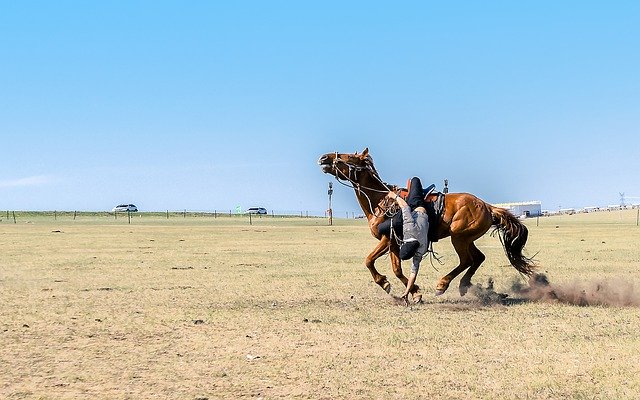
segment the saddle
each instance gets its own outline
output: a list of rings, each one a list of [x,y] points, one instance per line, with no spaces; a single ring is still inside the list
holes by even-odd
[[[429,224],[428,239],[431,243],[438,241],[438,228],[444,212],[444,204],[445,194],[435,191],[435,184],[432,184],[423,189],[424,197]],[[398,212],[391,217],[386,219],[378,225],[378,231],[384,235],[390,235],[391,228],[393,225],[394,235],[402,240],[403,235],[402,222],[402,212]],[[399,188],[399,196],[406,200],[408,196],[410,187],[410,181],[408,181],[407,188]]]

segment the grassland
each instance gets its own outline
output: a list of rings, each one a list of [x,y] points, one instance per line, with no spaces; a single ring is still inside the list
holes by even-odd
[[[432,288],[439,277],[453,268],[457,260],[447,239],[435,244],[446,265],[424,263],[418,280],[425,294],[424,303],[404,308],[373,283],[362,259],[375,244],[363,220],[338,220],[330,228],[322,219],[262,217],[253,219],[196,217],[166,219],[161,215],[136,215],[131,222],[102,215],[59,215],[25,214],[0,225],[0,399],[148,399],[288,398],[319,399],[351,398],[514,399],[640,399],[640,315],[637,301],[640,290],[640,227],[636,226],[636,210],[527,219],[530,232],[527,248],[555,286],[588,291],[594,285],[612,292],[623,291],[631,306],[578,306],[557,301],[528,301],[511,292],[514,281],[522,280],[507,263],[498,239],[487,235],[477,242],[488,258],[473,280],[485,287],[493,279],[496,291],[510,294],[508,303],[486,303],[471,295],[459,297],[455,280],[445,296],[434,297]],[[378,261],[379,270],[391,276],[388,259]],[[393,293],[400,294],[399,281],[392,277]]]

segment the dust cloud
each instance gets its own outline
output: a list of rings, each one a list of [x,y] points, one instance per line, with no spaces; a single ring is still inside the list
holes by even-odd
[[[640,290],[636,289],[633,283],[623,278],[601,279],[594,279],[586,281],[576,280],[570,283],[556,284],[550,282],[545,274],[535,274],[529,280],[529,286],[524,286],[520,283],[514,282],[511,288],[515,295],[521,296],[530,301],[545,302],[557,302],[580,306],[601,306],[624,307],[640,307]]]
[[[494,290],[494,279],[489,278],[487,285],[477,284],[469,292],[476,298],[478,303],[486,306],[503,304],[507,305],[527,302],[560,303],[581,306],[640,307],[640,288],[635,288],[634,283],[622,278],[604,279],[594,279],[586,281],[576,280],[568,283],[556,284],[551,283],[545,274],[533,274],[526,285],[521,281],[515,281],[511,284],[510,293],[499,293]]]

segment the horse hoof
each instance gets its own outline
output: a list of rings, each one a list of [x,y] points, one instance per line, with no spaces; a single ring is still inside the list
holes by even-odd
[[[469,289],[472,286],[460,286],[459,289],[460,296],[464,297],[467,293]]]
[[[445,293],[448,288],[449,284],[445,285],[440,284],[436,286],[436,296],[440,296]]]
[[[417,304],[422,302],[422,294],[417,293],[413,295],[413,302]]]
[[[390,282],[387,281],[382,287],[384,291],[388,294],[390,294],[391,290],[391,286]]]

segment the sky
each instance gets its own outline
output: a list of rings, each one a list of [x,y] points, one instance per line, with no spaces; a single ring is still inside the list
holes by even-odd
[[[634,1],[305,1],[108,1],[0,1],[0,210],[108,210],[120,203],[135,203],[141,211],[186,210],[211,211],[259,206],[279,212],[322,214],[327,207],[327,185],[333,178],[322,173],[316,162],[324,152],[356,152],[368,147],[383,180],[400,185],[413,175],[440,188],[447,178],[451,192],[470,192],[491,203],[538,200],[547,210],[617,204],[623,191],[628,203],[640,203],[640,2]],[[333,206],[337,214],[359,210],[353,190],[334,184]]]

